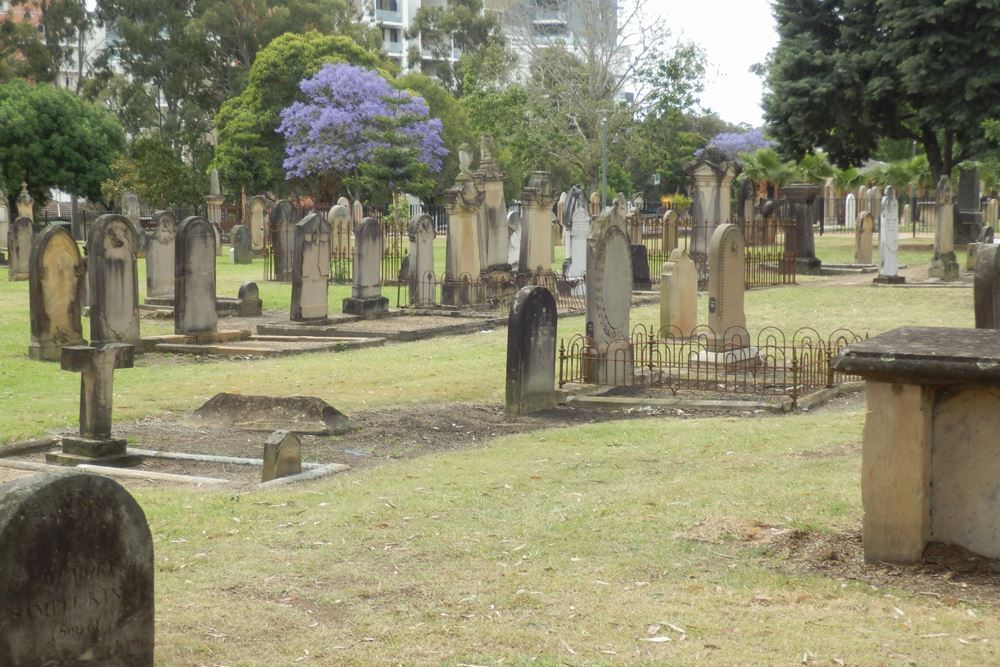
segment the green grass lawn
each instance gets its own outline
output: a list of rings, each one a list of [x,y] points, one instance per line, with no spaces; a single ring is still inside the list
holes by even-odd
[[[132,486],[148,518],[155,543],[157,664],[166,666],[333,665],[758,665],[996,665],[1000,618],[994,605],[977,603],[956,584],[954,596],[921,595],[919,591],[783,570],[780,556],[755,536],[795,529],[829,532],[858,530],[861,516],[859,450],[864,414],[859,408],[778,417],[683,420],[666,417],[565,426],[504,437],[466,450],[397,461],[307,484],[259,493]],[[208,361],[149,354],[115,376],[115,420],[190,410],[218,391],[317,395],[345,412],[399,405],[501,403],[507,334],[501,330],[338,354],[326,353],[259,361]],[[797,286],[750,291],[745,301],[749,329],[815,327],[822,335],[840,327],[873,334],[903,325],[972,326],[971,290],[884,289],[819,280]],[[75,424],[80,379],[50,363],[28,361],[28,283],[0,281],[0,444]],[[219,264],[219,295],[234,295],[241,281],[257,280],[267,307],[287,313],[290,285],[262,282],[263,265],[234,266],[224,257]],[[633,309],[632,323],[657,322],[656,305]],[[579,316],[560,321],[560,336],[582,332],[585,322]],[[143,334],[169,330],[169,323],[143,319]],[[331,308],[346,294],[339,285],[331,292]]]

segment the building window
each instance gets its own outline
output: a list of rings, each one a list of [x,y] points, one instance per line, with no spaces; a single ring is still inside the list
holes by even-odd
[[[377,0],[377,9],[386,11],[398,12],[398,4],[397,0]]]

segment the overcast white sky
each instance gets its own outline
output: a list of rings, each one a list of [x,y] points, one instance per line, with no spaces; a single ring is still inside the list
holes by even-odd
[[[666,18],[674,37],[695,42],[707,52],[709,63],[705,89],[701,99],[703,106],[717,112],[724,120],[735,123],[745,122],[755,127],[762,125],[761,96],[761,80],[747,70],[753,63],[762,62],[777,40],[769,0],[649,0],[649,9],[657,12]]]

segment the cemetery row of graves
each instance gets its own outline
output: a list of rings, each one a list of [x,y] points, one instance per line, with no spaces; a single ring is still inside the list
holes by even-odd
[[[957,260],[955,199],[942,181],[933,237],[918,253],[900,247],[900,210],[893,192],[855,214],[853,262],[822,262],[823,249],[834,247],[813,224],[815,197],[784,214],[749,206],[736,222],[699,226],[696,216],[729,209],[725,187],[702,191],[690,225],[672,212],[650,219],[630,213],[622,196],[603,208],[574,189],[561,203],[541,172],[525,187],[518,226],[481,180],[463,172],[447,195],[448,225],[441,271],[435,223],[419,215],[409,223],[403,307],[392,309],[386,293],[384,228],[348,202],[301,215],[290,202],[257,200],[260,222],[225,232],[212,219],[159,213],[146,233],[127,215],[102,215],[90,230],[85,254],[64,226],[36,230],[24,214],[9,226],[9,281],[2,291],[18,321],[4,324],[3,353],[17,391],[31,392],[29,374],[47,380],[81,374],[78,388],[49,389],[79,406],[72,433],[6,444],[0,470],[18,476],[0,496],[1,658],[16,666],[82,657],[130,664],[258,664],[265,645],[275,661],[331,664],[664,661],[869,663],[921,656],[989,663],[998,619],[989,600],[998,589],[988,557],[998,558],[992,483],[999,471],[988,455],[996,428],[998,258],[987,232]],[[458,436],[462,451],[408,457],[394,464],[353,470],[328,451],[373,436],[351,422],[373,394],[383,416],[404,408],[389,388],[405,389],[424,412],[440,402],[443,416],[427,434],[402,425],[392,437],[436,439],[433,430],[485,418],[497,425],[485,444]],[[142,442],[144,414],[172,420],[171,411],[196,413],[197,427],[178,415],[172,442]],[[920,563],[930,542],[969,549],[943,564],[953,577],[937,580],[934,568],[885,565]],[[332,309],[337,255],[350,248],[351,291]],[[217,297],[220,267],[229,265],[245,279],[236,300]],[[222,433],[239,433],[241,454],[210,445]],[[476,417],[469,402],[500,403],[493,417]],[[556,252],[552,207],[565,231],[563,257]],[[90,474],[26,475],[79,465]],[[820,411],[819,395],[847,401]],[[280,631],[283,640],[265,642],[258,629]],[[972,291],[977,329],[942,329],[972,321]],[[122,402],[134,420],[123,438]],[[861,483],[856,466],[865,418]],[[866,382],[867,416],[856,398]],[[171,333],[155,316],[171,314]],[[833,555],[809,555],[830,543]],[[260,296],[284,293],[275,306]]]

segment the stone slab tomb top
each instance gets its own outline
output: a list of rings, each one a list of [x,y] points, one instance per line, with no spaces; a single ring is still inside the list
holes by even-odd
[[[849,346],[832,363],[838,372],[861,375],[867,379],[922,384],[976,383],[1000,385],[1000,330],[940,328],[936,327],[902,327]]]

